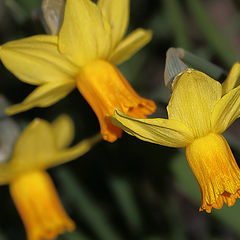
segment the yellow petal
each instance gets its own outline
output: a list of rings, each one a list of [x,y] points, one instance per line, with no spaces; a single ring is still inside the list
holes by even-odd
[[[152,37],[152,32],[140,28],[138,29],[137,29],[131,33],[123,40],[118,44],[113,52],[110,56],[109,61],[110,61],[114,64],[118,65],[127,60],[150,41]]]
[[[14,148],[12,157],[9,162],[4,164],[0,164],[0,185],[5,184],[10,182],[17,177],[26,173],[30,171],[43,170],[47,168],[68,162],[81,156],[87,152],[96,144],[102,140],[100,133],[94,136],[87,139],[83,140],[71,148],[59,149],[59,139],[56,138],[55,129],[56,131],[56,122],[52,125],[45,121],[40,119],[35,119],[22,133],[18,139]],[[64,142],[62,140],[61,144]]]
[[[112,117],[112,123],[117,126],[121,128],[129,134],[135,136],[140,139],[149,142],[171,147],[184,147],[193,141],[193,136],[189,129],[182,123],[177,121],[165,119],[158,118],[154,119],[141,119],[130,117],[123,113],[118,110],[117,109]]]
[[[26,170],[31,169],[34,167],[39,167],[46,164],[44,162],[48,161],[57,151],[57,145],[55,140],[55,136],[52,128],[50,124],[42,119],[36,119],[30,123],[24,130],[18,139],[14,148],[12,159],[10,161],[11,167],[21,170]]]
[[[240,63],[238,62],[236,62],[232,67],[229,73],[227,78],[226,79],[223,83],[222,85],[223,93],[224,94],[228,93],[231,90],[236,87],[240,84]]]
[[[97,58],[104,58],[109,55],[109,52],[111,48],[111,43],[110,39],[111,31],[109,23],[103,18],[101,10],[96,6],[96,4],[89,0],[68,0],[66,3],[64,20],[59,36],[59,48],[62,53],[66,55],[66,57],[76,64],[76,65],[81,66]]]
[[[0,47],[0,57],[3,63],[9,71],[10,71],[14,74],[21,80],[28,83],[35,85],[39,85],[44,83],[51,82],[62,81],[70,77],[74,77],[78,73],[78,68],[71,64],[64,56],[59,53],[57,45],[57,41],[58,41],[56,36],[40,35],[10,42],[5,44]]]
[[[111,26],[112,32],[112,47],[115,47],[120,41],[123,37],[127,29],[129,21],[129,17],[130,5],[129,0],[98,0],[98,5],[102,11],[104,15],[109,22]]]
[[[61,149],[68,146],[72,141],[74,137],[74,124],[72,120],[69,116],[64,114],[64,115],[59,116],[52,124],[53,130],[56,137],[56,140],[57,146],[60,150]]]
[[[176,120],[183,122],[193,133],[195,137],[200,137],[207,134],[211,129],[211,113],[215,105],[221,96],[222,92],[221,84],[205,74],[201,72],[190,69],[186,70],[188,71],[183,72],[181,76],[178,77],[177,81],[174,85],[173,92],[167,108],[168,112],[169,119]]]
[[[212,113],[212,119],[211,117],[212,127],[213,131],[217,133],[221,133],[225,131],[240,115],[240,86],[230,91],[221,98],[215,106]]]
[[[45,84],[37,88],[21,103],[12,106],[6,109],[5,112],[10,115],[25,111],[30,109],[34,107],[47,107],[55,103],[64,97],[75,88],[75,82],[70,79],[69,80],[69,81],[56,82]]]
[[[92,137],[85,139],[81,141],[73,147],[65,149],[61,151],[59,151],[50,159],[46,162],[46,166],[48,167],[52,167],[71,161],[83,155],[88,152],[91,148],[102,140],[102,138],[101,134],[97,134]]]
[[[0,164],[0,184],[5,184],[11,182],[15,178],[20,175],[26,172],[33,170],[43,169],[49,165],[48,161],[56,155],[57,150],[55,138],[54,133],[50,124],[42,119],[36,119],[28,125],[24,130],[17,140],[14,149],[12,157],[8,163],[4,164]]]

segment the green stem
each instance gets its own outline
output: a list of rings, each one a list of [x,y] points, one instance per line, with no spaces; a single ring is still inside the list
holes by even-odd
[[[209,17],[200,0],[186,0],[187,2],[193,17],[195,20],[200,30],[211,46],[217,53],[224,63],[229,67],[235,62],[239,59],[238,58],[234,50],[228,41],[224,36],[224,35],[216,26],[210,17]]]
[[[77,231],[71,232],[66,232],[63,236],[64,240],[89,240],[91,239],[87,237],[82,233],[76,230]]]
[[[10,8],[13,13],[13,17],[15,18],[17,22],[22,23],[26,20],[28,16],[27,13],[24,8],[22,8],[20,4],[17,1],[13,0],[5,0],[6,7],[7,5],[9,9]]]
[[[69,198],[73,200],[78,212],[86,221],[95,232],[99,239],[106,240],[119,240],[121,239],[111,225],[101,209],[94,203],[88,195],[86,191],[76,179],[71,175],[70,171],[65,169],[66,168],[62,168],[57,170],[57,176],[62,186],[64,192]]]
[[[184,16],[182,12],[181,6],[178,0],[164,0],[163,3],[170,22],[171,28],[173,32],[175,38],[176,44],[179,48],[180,47],[187,49],[190,49],[191,47],[191,43],[188,36],[189,35],[188,33],[184,19]]]
[[[124,179],[115,177],[111,179],[111,188],[120,207],[129,225],[134,232],[137,233],[142,229],[142,221],[138,211],[136,202],[134,198],[134,193],[129,183]]]

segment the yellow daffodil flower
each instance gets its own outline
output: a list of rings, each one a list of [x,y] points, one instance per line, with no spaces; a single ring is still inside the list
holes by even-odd
[[[130,117],[121,112],[117,109],[112,119],[113,123],[124,130],[128,133],[146,141],[170,147],[186,148],[186,154],[188,162],[199,183],[202,196],[202,203],[200,210],[211,212],[212,207],[218,209],[222,208],[224,202],[231,207],[240,196],[240,171],[229,146],[222,134],[240,115],[240,88],[239,84],[240,70],[240,63],[236,63],[233,67],[228,77],[222,85],[202,72],[191,69],[182,72],[174,79],[173,86],[173,92],[167,108],[168,114],[168,119],[156,118],[158,119],[141,119]]]
[[[66,230],[72,231],[75,226],[74,222],[68,217],[63,208],[57,194],[53,183],[50,177],[44,169],[66,162],[78,157],[86,152],[97,142],[101,139],[100,134],[94,137],[83,141],[71,148],[65,148],[72,142],[74,130],[72,120],[64,114],[51,124],[41,119],[35,119],[23,132],[18,138],[11,158],[9,162],[4,164],[0,164],[0,184],[10,184],[10,192],[16,206],[22,219],[26,229],[28,240],[55,239],[57,235],[62,233]]]
[[[121,136],[121,130],[112,124],[109,118],[113,113],[115,108],[117,108],[131,116],[143,118],[155,111],[155,106],[154,102],[142,98],[135,92],[115,65],[124,62],[150,41],[152,35],[151,31],[147,31],[142,29],[137,29],[131,33],[124,39],[129,19],[129,0],[99,0],[97,4],[89,0],[67,0],[65,8],[64,20],[58,36],[42,35],[35,36],[20,40],[10,42],[5,44],[0,47],[0,57],[4,65],[21,80],[27,83],[35,85],[39,85],[22,103],[14,105],[6,110],[7,114],[13,114],[27,110],[33,107],[46,107],[51,105],[63,98],[76,87],[88,102],[96,114],[99,120],[102,134],[104,139],[112,142]]]

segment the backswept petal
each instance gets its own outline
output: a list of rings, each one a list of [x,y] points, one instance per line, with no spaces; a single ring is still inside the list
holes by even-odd
[[[231,69],[229,73],[227,78],[226,79],[223,83],[222,85],[223,93],[224,94],[228,93],[228,92],[234,88],[239,86],[240,82],[240,63],[238,62],[236,62]]]
[[[34,85],[38,85],[49,82],[56,82],[65,80],[66,78],[73,77],[77,74],[78,68],[72,64],[58,51],[57,42],[57,36],[39,35],[19,40],[9,42],[5,44],[0,47],[0,57],[3,63],[9,71],[10,71],[14,74],[21,80]]]
[[[81,66],[97,58],[104,58],[108,56],[111,48],[111,40],[110,42],[111,29],[109,24],[103,16],[101,11],[96,4],[89,0],[68,0],[66,3],[64,21],[61,29],[59,35],[59,48],[62,53],[69,59],[77,65]]]
[[[102,11],[104,15],[109,22],[111,26],[112,32],[112,38],[111,36],[112,42],[112,47],[115,47],[120,41],[123,37],[127,29],[129,21],[129,17],[130,5],[129,0],[98,0],[98,5]]]
[[[58,149],[61,149],[70,145],[74,137],[74,124],[72,119],[67,115],[63,114],[62,116],[61,114],[58,118],[53,121],[52,126],[56,139],[56,141]]]
[[[92,137],[85,139],[81,141],[77,144],[70,148],[63,149],[62,151],[58,151],[52,158],[45,162],[47,167],[52,167],[71,161],[83,155],[89,151],[95,144],[99,143],[102,139],[102,138],[101,134],[97,134]]]
[[[35,89],[22,103],[16,104],[6,109],[6,113],[10,115],[25,111],[30,109],[34,107],[47,107],[55,103],[66,96],[70,92],[75,88],[75,82],[70,79],[69,80],[69,81],[56,82],[50,83],[45,84]]]
[[[56,122],[52,125],[45,121],[40,119],[36,119],[30,123],[17,140],[13,153],[12,157],[9,163],[4,164],[0,164],[0,185],[8,183],[18,176],[30,171],[43,170],[47,168],[51,167],[68,162],[81,156],[87,152],[97,143],[102,139],[100,133],[94,136],[83,140],[74,146],[70,148],[63,148],[59,149],[59,143],[56,137],[55,132]]]
[[[152,36],[152,32],[150,31],[139,28],[140,29],[137,29],[131,33],[123,40],[117,45],[113,52],[110,56],[109,61],[114,64],[118,65],[127,60],[143,47],[151,40]]]
[[[158,118],[156,119],[141,119],[130,117],[123,113],[118,110],[117,109],[112,117],[112,123],[117,126],[121,128],[129,134],[135,136],[140,139],[149,142],[171,147],[184,147],[193,141],[193,135],[189,129],[182,123],[178,121]]]
[[[0,164],[0,185],[9,183],[10,182],[19,175],[30,170],[42,169],[43,166],[45,166],[47,160],[51,158],[57,151],[56,144],[54,137],[53,131],[50,124],[43,120],[39,119],[35,119],[26,127],[17,140],[14,149],[11,159],[8,163]]]
[[[51,158],[57,151],[57,144],[56,144],[54,132],[50,124],[46,121],[37,118],[28,125],[24,130],[17,140],[14,150],[13,154],[12,159],[9,164],[13,166],[11,167],[17,169],[20,171],[25,170],[23,171],[32,170],[32,168],[40,169],[44,166],[43,162]]]
[[[221,133],[225,131],[240,115],[240,86],[237,86],[239,87],[233,89],[224,95],[215,106],[213,110],[211,119],[213,131],[217,133]]]
[[[221,96],[222,92],[221,84],[203,73],[195,70],[188,69],[188,70],[184,72],[174,80],[173,92],[167,108],[168,112],[169,119],[176,120],[183,122],[193,133],[195,137],[200,137],[208,133],[211,129],[211,113],[215,105]]]

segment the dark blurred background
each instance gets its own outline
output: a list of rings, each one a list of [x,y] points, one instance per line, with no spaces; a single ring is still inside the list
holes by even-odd
[[[76,160],[49,170],[64,205],[68,213],[76,223],[78,229],[74,232],[65,234],[57,239],[80,240],[85,239],[102,240],[188,240],[235,240],[240,239],[240,200],[237,200],[235,206],[230,208],[225,207],[221,210],[213,210],[211,214],[198,211],[201,201],[199,188],[187,163],[183,150],[175,149],[152,144],[141,141],[124,133],[122,138],[114,143],[102,142],[96,146],[88,153]],[[159,117],[166,116],[165,108],[169,99],[169,93],[163,82],[163,78],[166,50],[171,47],[181,47],[200,57],[210,61],[228,71],[234,62],[239,60],[240,52],[240,2],[231,0],[132,0],[129,31],[139,27],[153,30],[153,40],[143,49],[128,61],[121,65],[120,69],[140,95],[154,100],[159,108],[151,117]],[[38,34],[46,34],[42,24],[41,0],[0,0],[0,44],[13,40]],[[56,104],[48,108],[36,108],[12,117],[22,129],[34,118],[38,117],[51,121],[64,112],[73,118],[76,129],[75,143],[98,132],[99,128],[97,118],[87,103],[75,89],[71,94]],[[1,186],[0,201],[0,240],[17,240],[26,239],[23,225],[12,201],[7,186]],[[12,104],[20,102],[35,88],[18,80],[1,65],[0,70],[0,92]],[[240,130],[238,121],[225,133],[237,161],[239,157]]]

